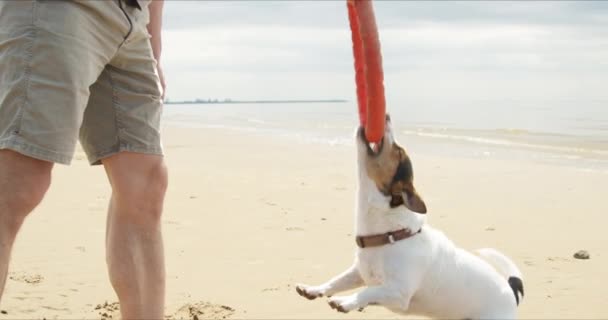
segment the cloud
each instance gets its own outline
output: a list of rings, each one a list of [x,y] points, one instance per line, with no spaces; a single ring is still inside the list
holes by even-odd
[[[608,99],[602,84],[608,82],[608,31],[608,2],[499,2],[375,1],[375,7],[382,45],[387,91],[387,97],[398,101],[406,99],[434,100],[447,99],[467,101],[482,96],[487,99],[501,99],[507,96],[540,99],[574,96],[583,99]],[[167,1],[165,14],[163,63],[169,82],[169,96],[174,99],[217,97],[246,98],[354,98],[352,55],[345,1]]]
[[[504,24],[551,24],[601,26],[607,22],[608,1],[555,1],[551,2],[535,1],[375,1],[374,5],[379,25],[384,28],[403,27],[413,24],[428,22],[439,22],[463,24],[471,23]],[[315,26],[323,28],[345,28],[346,17],[346,0],[332,1],[183,1],[170,0],[167,5],[165,26],[170,29],[187,29],[196,26],[271,25],[299,27],[299,26]]]

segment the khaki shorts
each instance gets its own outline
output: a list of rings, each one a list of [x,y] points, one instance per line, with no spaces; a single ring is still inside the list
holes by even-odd
[[[148,6],[141,0],[142,11],[115,0],[100,1],[42,0],[0,1],[0,149],[10,149],[34,158],[64,164],[70,164],[79,138],[91,164],[98,164],[106,157],[124,151],[161,155],[160,120],[162,105],[160,82],[146,26],[149,20]]]

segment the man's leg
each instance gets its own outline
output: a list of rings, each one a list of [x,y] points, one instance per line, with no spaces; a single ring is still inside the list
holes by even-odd
[[[69,164],[72,158],[83,116],[89,96],[89,89],[113,57],[131,28],[118,3],[114,1],[23,1],[0,1],[0,149],[5,151],[0,151],[0,290],[4,285],[10,251],[19,228],[27,214],[40,202],[50,183],[52,163]]]
[[[122,152],[101,160],[106,170],[112,189],[108,218],[106,247],[108,268],[111,282],[119,298],[122,317],[126,319],[161,319],[164,315],[165,275],[163,244],[161,232],[161,217],[165,192],[167,187],[167,169],[161,156]]]
[[[0,302],[6,281],[11,250],[18,232],[26,216],[40,203],[50,184],[53,163],[34,159],[9,150],[0,150]]]

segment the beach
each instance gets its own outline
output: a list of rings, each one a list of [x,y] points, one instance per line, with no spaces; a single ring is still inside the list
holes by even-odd
[[[170,182],[163,221],[167,269],[167,318],[289,319],[374,319],[403,318],[377,306],[344,315],[331,310],[324,299],[308,301],[296,295],[294,283],[320,284],[350,266],[354,256],[355,153],[351,138],[355,128],[329,128],[341,134],[339,140],[298,139],[290,136],[219,126],[200,127],[167,121],[163,129],[165,153],[170,170]],[[549,319],[608,318],[608,286],[606,243],[608,173],[603,166],[577,166],[589,160],[582,157],[556,161],[540,161],[535,157],[509,155],[531,153],[525,147],[513,153],[488,145],[463,145],[466,141],[443,140],[439,142],[402,133],[397,138],[407,148],[414,165],[415,183],[427,206],[429,224],[442,230],[457,244],[467,249],[494,247],[511,257],[523,271],[526,295],[519,309],[520,318]],[[110,191],[102,168],[89,166],[82,151],[78,151],[71,166],[56,166],[51,189],[42,204],[28,218],[15,246],[6,290],[0,308],[0,319],[119,318],[115,297],[109,282],[105,265],[104,241],[106,212]],[[574,259],[573,253],[586,249],[591,257],[587,260]]]

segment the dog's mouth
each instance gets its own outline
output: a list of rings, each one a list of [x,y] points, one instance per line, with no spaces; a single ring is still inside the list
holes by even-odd
[[[358,132],[359,139],[361,139],[361,141],[365,146],[368,156],[372,157],[376,157],[381,153],[384,146],[384,138],[378,143],[371,143],[367,140],[364,127],[360,126]]]

